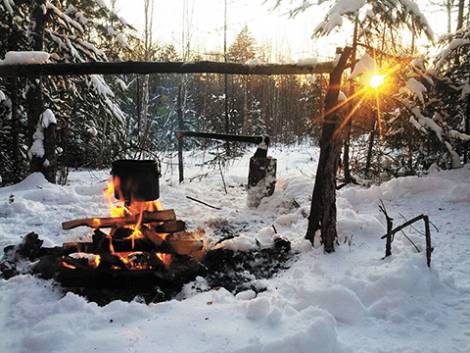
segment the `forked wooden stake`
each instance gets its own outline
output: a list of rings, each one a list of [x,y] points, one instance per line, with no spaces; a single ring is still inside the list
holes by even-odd
[[[381,205],[379,205],[379,209],[383,212],[387,220],[387,234],[383,235],[380,239],[387,239],[386,244],[386,250],[385,257],[390,256],[391,254],[391,244],[393,237],[396,233],[418,221],[423,220],[425,227],[426,251],[427,266],[430,267],[431,263],[431,255],[434,249],[433,250],[431,239],[430,224],[429,217],[423,214],[419,215],[397,227],[392,229],[393,225],[392,220],[388,215],[386,211],[385,206],[381,200]]]

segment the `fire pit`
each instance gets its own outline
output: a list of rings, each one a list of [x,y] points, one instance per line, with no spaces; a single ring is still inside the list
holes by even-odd
[[[213,286],[225,286],[236,291],[244,280],[240,273],[245,273],[250,267],[257,266],[268,276],[272,275],[288,257],[290,243],[282,238],[277,239],[273,249],[260,249],[242,254],[216,246],[211,250],[206,249],[205,232],[201,229],[187,231],[185,222],[177,219],[174,210],[163,209],[159,200],[158,166],[155,161],[118,160],[112,164],[112,178],[103,193],[110,207],[110,216],[77,219],[63,222],[62,229],[68,230],[78,227],[92,227],[92,234],[88,242],[68,242],[59,247],[47,248],[35,233],[27,234],[20,245],[5,247],[5,257],[0,262],[0,271],[6,279],[22,272],[20,264],[25,260],[30,260],[29,271],[44,279],[54,279],[66,290],[81,294],[100,304],[106,304],[115,299],[132,300],[137,296],[142,296],[147,303],[170,299],[180,291],[183,285],[200,275],[205,276]],[[278,260],[279,264],[272,264],[273,259]]]

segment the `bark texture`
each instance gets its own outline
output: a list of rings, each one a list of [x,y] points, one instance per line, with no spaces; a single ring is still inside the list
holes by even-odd
[[[341,119],[334,109],[337,105],[342,75],[347,65],[351,52],[351,47],[346,47],[343,51],[337,65],[330,76],[329,87],[325,99],[325,114],[322,129],[322,135],[320,141],[320,156],[316,174],[308,226],[306,237],[313,243],[314,236],[317,230],[321,230],[321,235],[324,246],[324,250],[329,253],[334,251],[334,244],[337,236],[336,225],[336,175],[342,142],[342,135],[339,130]]]

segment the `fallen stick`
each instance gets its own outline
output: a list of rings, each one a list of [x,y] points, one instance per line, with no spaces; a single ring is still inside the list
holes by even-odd
[[[117,217],[95,218],[87,218],[68,221],[62,223],[62,228],[65,230],[69,230],[81,226],[87,226],[93,228],[103,228],[118,227],[138,223],[140,216],[136,215],[134,216]],[[174,210],[164,210],[160,211],[143,211],[141,223],[144,224],[156,222],[176,221],[176,216]]]
[[[214,206],[209,204],[205,202],[194,198],[189,196],[186,196],[187,199],[197,202],[214,209],[221,210],[221,208],[219,207]]]

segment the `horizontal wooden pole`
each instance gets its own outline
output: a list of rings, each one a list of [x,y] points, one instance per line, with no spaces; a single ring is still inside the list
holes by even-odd
[[[253,65],[207,61],[191,62],[139,62],[129,61],[127,62],[104,62],[70,63],[32,64],[24,65],[0,65],[0,77],[23,77],[46,76],[88,75],[97,74],[105,75],[128,74],[152,74],[175,73],[177,74],[196,73],[232,74],[243,75],[285,75],[328,74],[334,69],[334,62],[322,62],[310,65],[304,64],[267,64]]]
[[[263,142],[263,141],[267,144],[269,144],[270,140],[268,136],[248,136],[242,135],[224,134],[203,132],[191,131],[184,131],[176,130],[176,137],[179,139],[183,137],[190,137],[210,139],[215,139],[225,141],[241,142],[248,143],[259,144]]]

